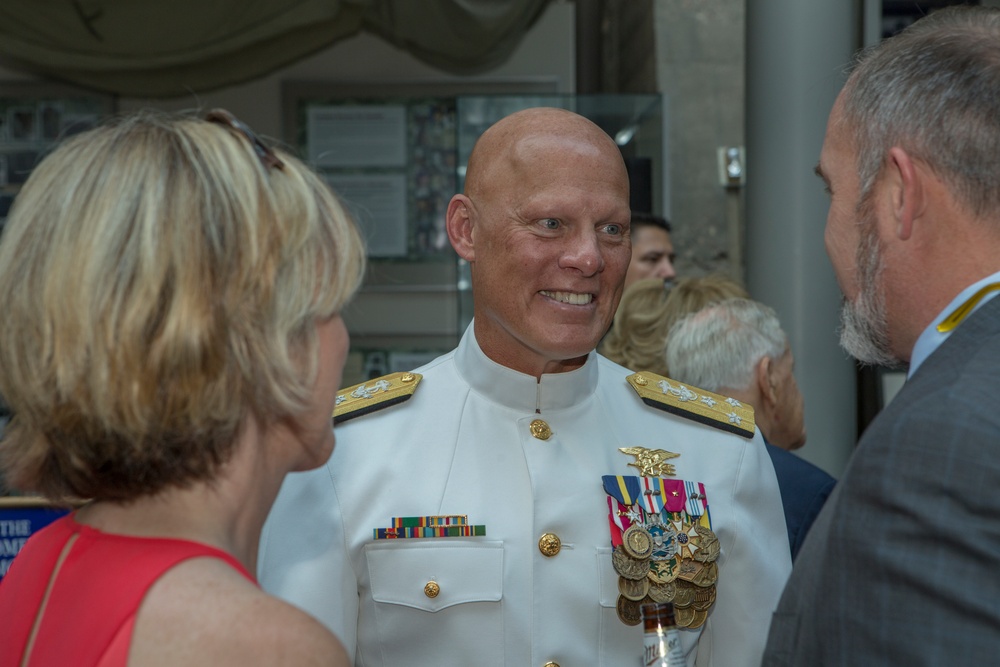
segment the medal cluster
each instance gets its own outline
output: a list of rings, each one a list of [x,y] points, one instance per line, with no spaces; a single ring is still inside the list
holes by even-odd
[[[618,617],[627,625],[637,625],[642,622],[641,608],[643,604],[671,602],[674,606],[677,627],[698,628],[706,621],[708,612],[716,598],[716,583],[718,579],[718,566],[716,561],[720,553],[719,540],[712,530],[689,518],[684,512],[646,514],[642,523],[634,522],[622,533],[622,543],[615,547],[612,556],[613,566],[619,577]]]

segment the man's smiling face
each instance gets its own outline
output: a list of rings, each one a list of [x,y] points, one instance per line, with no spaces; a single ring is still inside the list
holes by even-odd
[[[607,330],[618,304],[631,254],[628,226],[630,217],[628,181],[623,162],[613,142],[594,125],[592,133],[533,132],[516,139],[469,198],[475,251],[472,269],[477,339],[486,354],[503,365],[531,375],[579,367]]]

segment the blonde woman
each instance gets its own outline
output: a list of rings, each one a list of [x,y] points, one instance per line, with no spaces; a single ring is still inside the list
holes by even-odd
[[[339,641],[310,616],[262,592],[253,579],[260,530],[286,473],[323,465],[335,445],[330,419],[349,338],[339,313],[361,281],[365,252],[353,222],[319,177],[292,156],[269,148],[229,113],[217,109],[204,119],[142,112],[71,138],[42,161],[19,193],[0,244],[0,290],[6,302],[0,325],[0,390],[14,413],[0,447],[4,474],[12,487],[58,500],[81,499],[86,504],[29,539],[0,587],[0,665],[347,665]]]
[[[669,370],[666,359],[666,340],[671,327],[681,318],[714,302],[730,298],[749,298],[746,289],[737,282],[720,274],[712,274],[704,277],[681,279],[669,290],[662,279],[654,278],[637,281],[625,289],[611,329],[603,341],[600,351],[603,355],[632,370],[646,370],[669,377]]]

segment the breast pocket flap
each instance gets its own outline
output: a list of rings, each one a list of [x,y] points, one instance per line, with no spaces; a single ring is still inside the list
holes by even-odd
[[[439,543],[444,540],[417,542],[392,540],[367,545],[365,549],[373,600],[378,603],[398,604],[432,612],[460,604],[474,602],[498,602],[502,596],[503,556],[503,542]]]

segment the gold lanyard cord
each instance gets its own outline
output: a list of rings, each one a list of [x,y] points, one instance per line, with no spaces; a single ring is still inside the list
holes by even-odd
[[[954,330],[972,311],[987,294],[1000,290],[1000,282],[989,284],[983,287],[975,293],[945,318],[937,327],[937,331],[941,333],[948,333]]]

